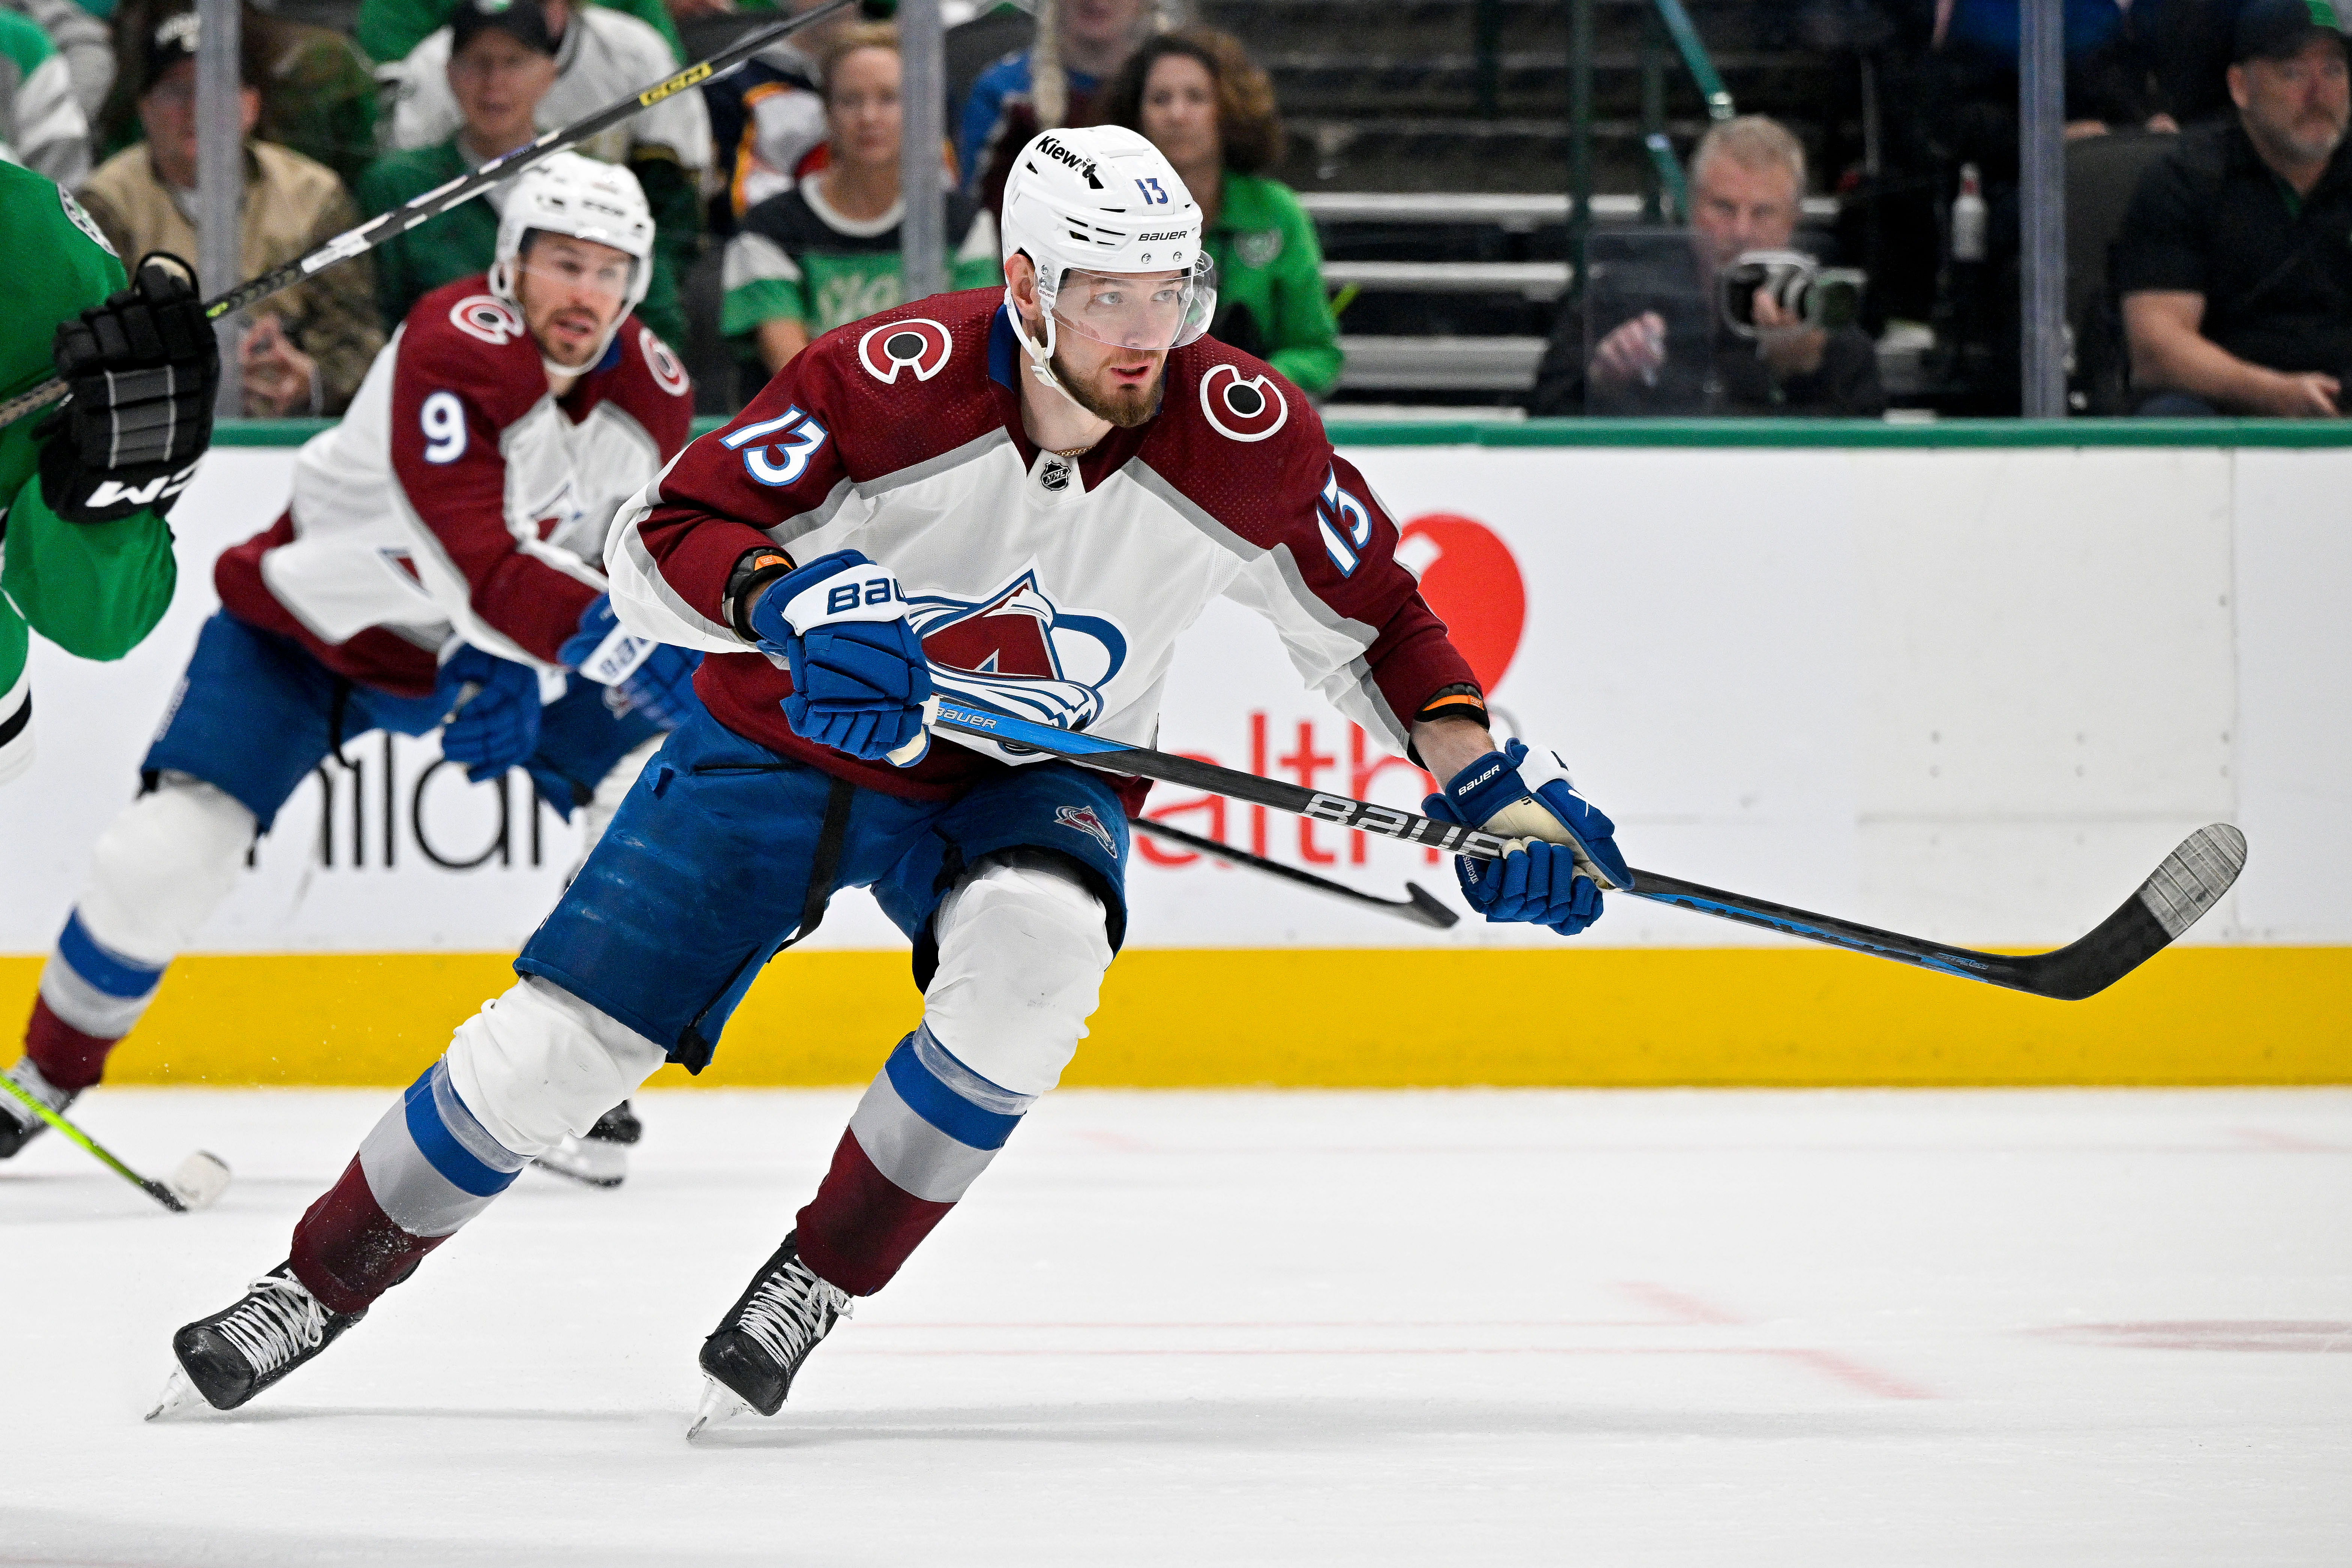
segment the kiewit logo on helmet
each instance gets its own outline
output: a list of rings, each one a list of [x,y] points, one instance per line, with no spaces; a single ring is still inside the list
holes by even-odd
[[[1092,188],[1102,189],[1094,160],[1069,148],[1052,137],[1046,137],[1038,143],[1038,152],[1085,175]]]

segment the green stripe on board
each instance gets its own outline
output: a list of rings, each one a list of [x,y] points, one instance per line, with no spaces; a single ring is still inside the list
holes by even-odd
[[[1895,424],[1866,420],[1699,419],[1399,422],[1347,420],[1343,405],[1326,417],[1334,444],[1349,447],[1661,447],[1906,449],[2101,447],[2309,448],[2352,447],[2352,420],[1948,420]],[[334,422],[318,419],[220,421],[215,443],[230,447],[294,447]],[[702,417],[693,426],[698,436],[719,427],[724,421]]]

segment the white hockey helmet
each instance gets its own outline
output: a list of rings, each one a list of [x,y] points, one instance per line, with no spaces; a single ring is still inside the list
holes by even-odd
[[[630,171],[571,152],[555,153],[517,176],[504,195],[488,281],[493,294],[515,303],[514,276],[528,236],[534,231],[560,234],[618,248],[635,260],[622,308],[589,364],[600,359],[623,318],[644,300],[650,287],[655,226],[641,186]],[[562,374],[577,374],[579,367],[552,367]]]
[[[1058,326],[1114,346],[1162,351],[1188,344],[1204,334],[1216,308],[1214,270],[1202,247],[1202,211],[1169,161],[1143,135],[1121,126],[1046,130],[1032,139],[1014,160],[1003,194],[1002,229],[1004,256],[1024,253],[1036,268],[1038,297],[1045,312],[1045,342],[1032,343],[1013,310],[1014,326],[1045,381]],[[1082,288],[1089,278],[1137,274],[1175,274],[1173,287],[1147,292]]]

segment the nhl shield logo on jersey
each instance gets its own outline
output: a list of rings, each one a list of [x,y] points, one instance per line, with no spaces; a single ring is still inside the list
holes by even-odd
[[[1107,852],[1116,857],[1118,850],[1112,836],[1098,816],[1091,807],[1065,805],[1056,809],[1055,820],[1058,824],[1088,835],[1099,843]]]
[[[923,643],[936,685],[947,692],[1067,730],[1081,730],[1101,716],[1105,705],[1101,689],[1124,667],[1129,640],[1118,624],[1108,616],[1083,614],[1061,606],[1041,588],[1034,563],[995,591],[976,600],[934,591],[909,595],[908,616]]]
[[[945,366],[952,348],[952,337],[941,323],[929,319],[919,318],[887,323],[868,330],[859,340],[858,356],[865,368],[881,383],[895,384],[902,369],[910,369],[918,382],[929,381]]]
[[[467,295],[452,306],[449,318],[453,325],[468,335],[499,348],[522,336],[525,331],[524,323],[511,306],[489,294]]]
[[[1284,426],[1287,416],[1286,400],[1273,381],[1265,375],[1244,378],[1236,367],[1227,363],[1212,366],[1199,383],[1202,408],[1210,424],[1221,434],[1238,442],[1257,442],[1274,436]]]

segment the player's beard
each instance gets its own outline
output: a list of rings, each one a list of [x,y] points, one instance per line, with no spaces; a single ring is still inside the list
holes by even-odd
[[[1061,386],[1087,411],[1121,428],[1138,428],[1156,415],[1166,374],[1166,362],[1164,356],[1150,382],[1137,388],[1117,388],[1107,394],[1086,384],[1073,373],[1057,345],[1049,364]]]

